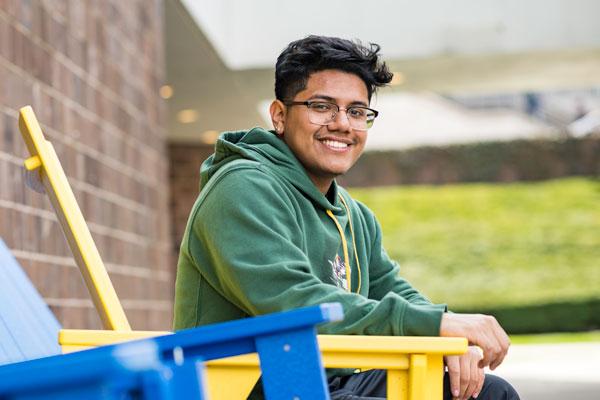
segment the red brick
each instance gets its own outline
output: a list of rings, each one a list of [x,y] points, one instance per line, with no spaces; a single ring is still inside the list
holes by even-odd
[[[11,45],[10,45],[12,38],[12,31],[9,24],[7,20],[0,18],[0,56],[7,60],[11,59],[10,53]]]
[[[67,30],[64,23],[50,16],[47,20],[48,24],[48,37],[47,42],[57,51],[63,54],[66,54]]]
[[[11,211],[7,208],[0,206],[0,238],[5,242],[8,247],[12,247],[13,243],[12,242],[12,236],[11,227],[12,223],[11,216],[12,216]]]
[[[86,28],[86,20],[87,8],[88,2],[84,1],[73,1],[69,3],[69,8],[68,12],[69,16],[68,20],[69,30],[70,35],[81,39],[85,38]]]
[[[17,4],[17,0],[0,0],[0,10],[13,17],[16,15]]]

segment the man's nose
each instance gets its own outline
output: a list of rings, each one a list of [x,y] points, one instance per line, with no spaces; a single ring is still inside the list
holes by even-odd
[[[340,110],[335,116],[332,122],[329,124],[327,126],[330,131],[350,132],[351,128],[349,119],[345,110]]]

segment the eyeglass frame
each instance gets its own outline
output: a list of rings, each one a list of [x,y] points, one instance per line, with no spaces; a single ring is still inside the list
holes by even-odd
[[[367,131],[371,128],[374,121],[379,114],[378,111],[368,107],[357,105],[344,108],[341,107],[335,103],[329,101],[315,100],[308,100],[306,101],[293,101],[283,102],[283,104],[287,106],[302,105],[306,106],[310,113],[310,105],[317,103],[324,103],[332,105],[337,107],[337,111],[334,112],[329,122],[325,124],[317,124],[311,121],[311,123],[322,126],[326,126],[333,122],[340,111],[344,110],[349,121],[351,120],[347,113],[349,109],[356,108],[365,109],[370,111],[374,113],[372,122],[371,126],[365,129],[361,129],[353,127],[351,128],[362,131]]]

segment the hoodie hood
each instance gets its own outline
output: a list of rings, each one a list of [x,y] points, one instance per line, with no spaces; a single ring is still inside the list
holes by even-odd
[[[310,179],[304,168],[286,144],[272,131],[268,131],[262,128],[257,127],[247,131],[235,131],[222,133],[215,145],[215,153],[203,162],[200,171],[200,188],[204,187],[217,171],[227,167],[232,161],[243,159],[257,162],[264,169],[284,180],[299,190],[317,206],[326,210],[331,210],[335,215],[343,211],[339,200],[337,182],[333,181],[330,191],[332,202],[325,195],[321,193]]]

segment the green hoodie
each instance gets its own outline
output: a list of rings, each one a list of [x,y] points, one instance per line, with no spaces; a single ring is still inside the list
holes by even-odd
[[[407,335],[438,336],[444,306],[432,304],[399,275],[399,266],[389,258],[382,246],[381,230],[373,213],[334,182],[327,196],[322,194],[311,181],[302,166],[284,142],[273,133],[260,128],[223,134],[217,142],[215,152],[201,167],[201,192],[192,209],[181,246],[178,264],[175,300],[174,329],[181,329],[328,302],[340,302],[344,309],[345,320],[319,327],[320,333],[370,335]]]

